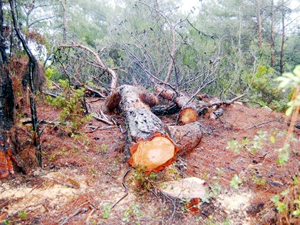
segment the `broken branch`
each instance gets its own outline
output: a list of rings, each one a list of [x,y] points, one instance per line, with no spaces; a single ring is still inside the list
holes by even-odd
[[[111,209],[112,209],[122,200],[128,195],[128,189],[125,182],[126,180],[127,175],[128,175],[131,170],[130,168],[129,170],[127,170],[123,176],[122,180],[122,184],[125,190],[125,194],[116,202],[112,205]]]

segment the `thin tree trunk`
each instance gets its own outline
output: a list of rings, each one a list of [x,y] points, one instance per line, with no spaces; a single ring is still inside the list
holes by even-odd
[[[4,65],[3,64],[6,60],[5,47],[4,30],[3,24],[4,20],[3,15],[3,4],[2,0],[0,0],[0,50],[1,56],[0,61],[0,65]]]
[[[261,50],[262,47],[262,32],[261,17],[260,12],[261,8],[260,4],[261,4],[260,0],[255,1],[257,2],[257,31],[258,41],[258,45]]]
[[[282,1],[282,20],[281,18],[282,24],[282,36],[281,45],[280,62],[280,72],[281,74],[284,73],[284,52],[285,36],[285,16],[284,1]]]
[[[271,0],[271,46],[270,44],[271,48],[271,66],[274,67],[275,63],[275,42],[274,25],[274,0]]]
[[[67,28],[66,13],[66,2],[67,1],[63,0],[61,2],[63,9],[63,43],[66,43],[67,41],[67,30],[66,26]]]
[[[38,121],[36,107],[34,97],[34,95],[37,91],[34,84],[34,70],[38,68],[38,63],[34,56],[27,45],[25,40],[21,34],[18,26],[18,22],[16,18],[15,4],[14,0],[9,0],[10,4],[11,10],[14,26],[17,36],[22,43],[23,47],[25,50],[29,58],[29,73],[30,99],[30,106],[32,119],[33,129],[34,134],[33,137],[33,141],[38,151],[37,153],[37,157],[39,164],[39,166],[42,166],[41,145],[40,144],[40,135]]]

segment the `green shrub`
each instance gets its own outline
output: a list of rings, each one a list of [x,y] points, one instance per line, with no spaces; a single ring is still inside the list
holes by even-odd
[[[74,87],[70,86],[69,85],[67,80],[59,80],[59,83],[63,89],[63,92],[59,94],[56,98],[49,96],[46,97],[48,102],[52,105],[62,109],[61,113],[60,114],[60,120],[71,128],[72,132],[78,129],[78,128],[89,120],[91,120],[91,116],[85,116],[84,114],[84,110],[82,106],[83,98],[85,89],[83,88],[75,89]]]

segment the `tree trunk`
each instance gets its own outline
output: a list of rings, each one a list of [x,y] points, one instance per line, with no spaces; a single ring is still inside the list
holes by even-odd
[[[262,32],[261,17],[260,12],[261,8],[260,4],[261,4],[260,0],[256,0],[257,6],[257,28],[258,44],[260,50],[262,47]]]
[[[3,23],[4,25],[3,14],[3,4],[2,0],[0,0],[0,49],[1,53],[0,56],[0,178],[5,178],[10,174],[14,174],[11,158],[12,158],[11,151],[9,144],[9,140],[8,136],[10,132],[10,130],[14,123],[14,97],[13,93],[12,82],[10,78],[9,73],[6,67],[7,63],[7,59],[5,51],[6,48],[5,43],[4,28]]]
[[[65,0],[61,0],[61,3],[63,11],[63,21],[62,25],[63,29],[63,43],[66,43],[67,41],[67,27],[66,12],[66,2]]]
[[[274,0],[271,0],[271,46],[270,44],[271,48],[271,67],[274,67],[275,63],[275,42],[274,25]]]
[[[34,98],[34,94],[36,94],[39,81],[40,77],[39,70],[40,72],[39,64],[30,50],[18,27],[18,22],[16,17],[15,6],[15,1],[13,0],[9,0],[10,4],[13,22],[14,26],[17,36],[21,42],[29,58],[29,65],[28,63],[29,71],[29,78],[28,76],[30,95],[29,94],[30,101],[30,105],[33,128],[34,135],[33,136],[33,142],[37,149],[37,157],[39,164],[39,166],[42,166],[42,160],[40,140],[40,136],[38,120],[37,115],[35,102]]]
[[[284,52],[285,36],[285,8],[284,1],[282,1],[282,7],[281,5],[282,9],[281,8],[282,12],[282,19],[281,17],[282,25],[282,36],[281,45],[280,62],[280,72],[281,74],[284,73]]]
[[[0,0],[0,55],[0,65],[2,65],[6,63],[7,61],[7,59],[5,51],[6,50],[4,30],[7,29],[8,29],[8,27],[4,27],[4,22],[3,5],[3,0]]]
[[[125,116],[127,131],[127,151],[131,153],[131,156],[128,162],[134,167],[140,166],[149,172],[152,171],[158,171],[170,164],[178,152],[181,151],[184,153],[196,147],[199,143],[202,137],[201,126],[199,123],[189,124],[189,127],[168,127],[155,115],[151,112],[149,106],[157,104],[157,98],[152,94],[148,92],[143,88],[126,85],[119,87],[115,93],[108,98],[106,106],[111,111],[118,107],[121,109]]]

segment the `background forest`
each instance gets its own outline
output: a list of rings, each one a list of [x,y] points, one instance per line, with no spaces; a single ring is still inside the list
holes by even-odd
[[[245,93],[249,101],[253,101],[262,106],[267,104],[274,109],[282,110],[286,102],[285,95],[276,91],[277,84],[272,79],[286,71],[291,71],[300,60],[299,1],[295,0],[284,1],[238,0],[200,1],[191,7],[188,2],[175,0],[171,1],[107,1],[103,0],[91,1],[72,0],[50,1],[37,0],[39,1],[16,1],[16,8],[17,16],[22,32],[34,54],[45,67],[48,78],[56,82],[60,79],[70,79],[72,84],[83,84],[103,90],[109,90],[110,75],[96,64],[95,56],[84,50],[70,47],[79,44],[88,47],[94,52],[98,54],[107,67],[113,68],[119,75],[119,83],[140,84],[150,89],[154,82],[163,81],[168,74],[170,78],[170,83],[182,90],[192,93],[205,84],[211,82],[205,89],[206,93],[215,95],[223,99],[232,97]],[[3,44],[10,58],[22,58],[23,49],[13,31],[9,7],[7,1],[1,1],[2,9],[4,17],[2,21],[2,36],[6,38]]]

